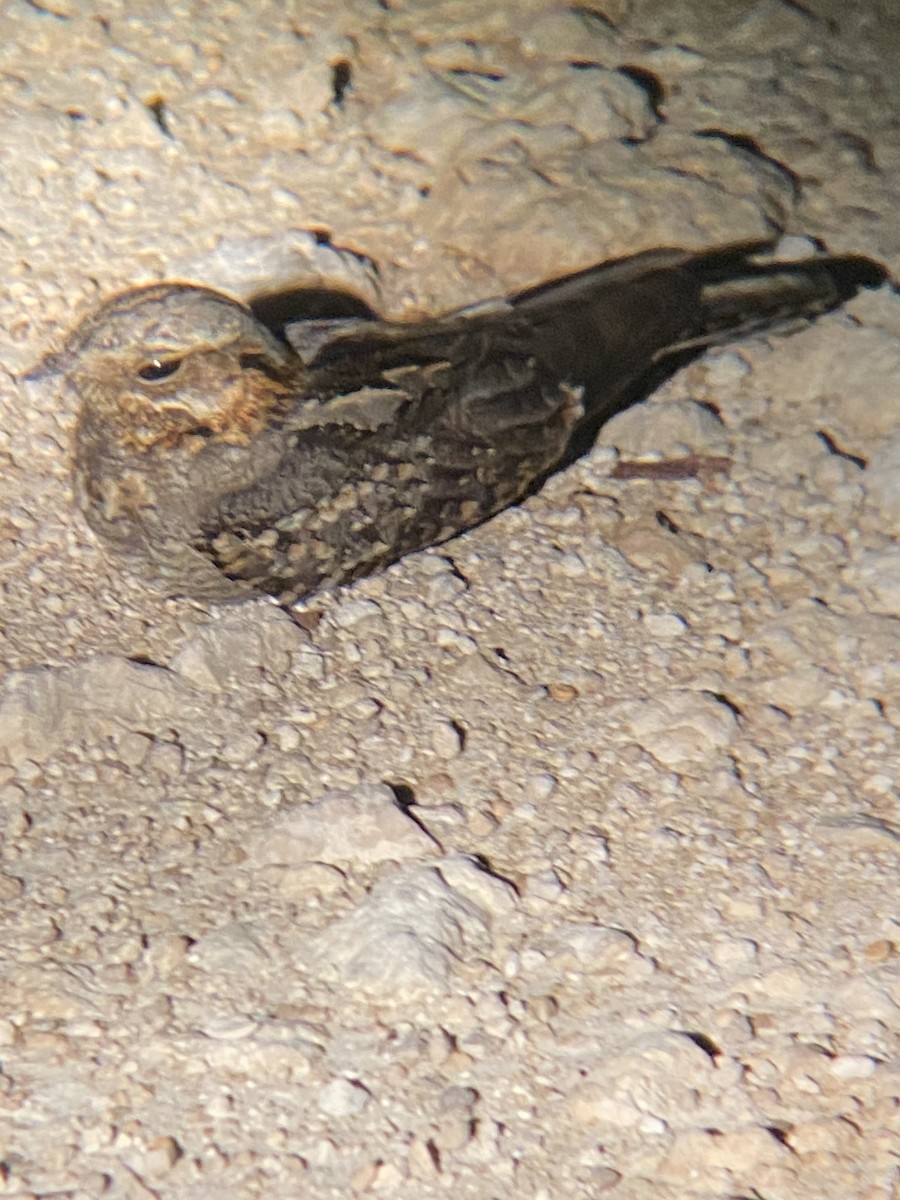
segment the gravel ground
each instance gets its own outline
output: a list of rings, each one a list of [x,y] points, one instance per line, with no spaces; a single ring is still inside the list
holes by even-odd
[[[343,0],[333,5],[11,0],[0,17],[2,341],[0,459],[0,829],[0,1196],[114,1200],[373,1196],[625,1200],[872,1200],[900,1196],[900,1092],[896,789],[900,708],[900,301],[886,288],[790,336],[751,339],[702,357],[604,430],[596,449],[526,503],[457,541],[313,603],[296,621],[264,601],[210,611],[153,595],[104,555],[73,508],[68,479],[73,397],[16,378],[102,298],[136,282],[182,276],[251,297],[274,287],[341,286],[393,316],[435,312],[649,246],[707,245],[781,231],[900,266],[899,16],[889,1],[610,0],[571,8],[544,0]],[[611,479],[615,456],[709,455],[714,466],[691,479]]]

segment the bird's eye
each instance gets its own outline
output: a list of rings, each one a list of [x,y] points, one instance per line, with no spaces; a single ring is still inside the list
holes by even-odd
[[[177,358],[171,359],[153,358],[138,371],[138,377],[147,382],[156,382],[167,379],[174,375],[182,365],[182,360]]]

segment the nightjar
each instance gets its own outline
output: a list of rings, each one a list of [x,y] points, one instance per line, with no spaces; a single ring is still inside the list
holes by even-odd
[[[821,256],[797,262],[760,261],[767,244],[755,243],[700,252],[664,248],[613,261],[517,294],[416,322],[370,320],[298,321],[276,336],[235,299],[203,287],[172,282],[140,287],[113,298],[73,331],[62,351],[46,360],[43,373],[59,372],[79,396],[74,475],[76,496],[93,530],[165,593],[221,601],[267,591],[286,603],[377,570],[412,551],[442,542],[520,500],[587,444],[602,421],[648,387],[680,353],[828,311],[885,276],[881,267],[865,258]]]

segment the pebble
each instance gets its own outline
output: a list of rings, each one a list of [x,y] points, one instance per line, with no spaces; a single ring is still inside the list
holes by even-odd
[[[391,790],[383,785],[370,785],[347,791],[331,791],[312,803],[282,811],[249,840],[247,851],[250,864],[258,866],[271,865],[296,866],[304,863],[315,862],[338,866],[351,863],[357,866],[435,856],[438,852],[437,843],[399,807]]]
[[[530,778],[527,785],[527,794],[530,800],[539,803],[547,800],[556,790],[558,785],[556,777],[549,773],[539,773]]]
[[[359,1114],[368,1106],[372,1097],[363,1084],[338,1077],[317,1091],[316,1100],[320,1111],[329,1116],[336,1117],[354,1116]]]
[[[736,717],[731,708],[704,692],[677,690],[644,701],[626,701],[612,707],[610,716],[625,727],[637,743],[665,766],[677,767],[683,764],[707,762],[729,746],[737,731]]]
[[[314,942],[312,958],[321,967],[329,968],[345,987],[362,989],[384,1000],[402,1000],[407,1004],[412,997],[444,992],[451,987],[455,963],[467,961],[478,951],[489,927],[489,915],[457,889],[450,886],[437,869],[417,865],[404,867],[377,883],[353,911],[331,923]]]
[[[870,1078],[875,1072],[877,1064],[872,1058],[861,1055],[840,1055],[832,1059],[830,1064],[831,1072],[836,1078],[844,1080],[863,1079]]]
[[[644,616],[642,622],[650,635],[658,640],[672,640],[682,636],[690,627],[683,617],[673,613],[652,613]]]
[[[438,756],[448,760],[457,757],[463,750],[464,740],[462,732],[458,725],[450,721],[440,721],[435,724],[432,731],[431,740],[433,749]]]

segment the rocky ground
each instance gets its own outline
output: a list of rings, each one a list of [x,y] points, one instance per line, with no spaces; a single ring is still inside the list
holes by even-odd
[[[74,510],[68,479],[73,396],[18,377],[101,299],[136,282],[182,276],[251,297],[274,287],[341,286],[393,317],[433,313],[645,247],[713,244],[782,231],[900,267],[899,17],[888,1],[609,0],[574,7],[545,0],[217,4],[11,0],[0,18],[2,339],[0,343],[0,659],[0,900],[0,1196],[183,1200],[346,1196],[654,1200],[873,1200],[900,1195],[900,986],[897,893],[900,679],[900,301],[886,287],[790,336],[757,338],[705,355],[604,430],[596,450],[523,505],[457,541],[311,604],[298,622],[264,602],[210,611],[155,595],[106,556]],[[615,457],[688,455],[705,454],[714,465],[688,479],[613,479]]]

